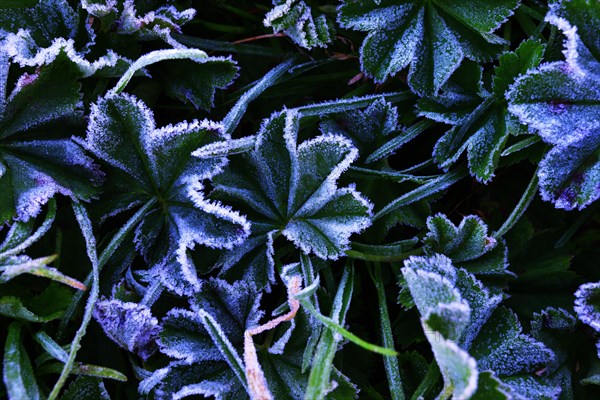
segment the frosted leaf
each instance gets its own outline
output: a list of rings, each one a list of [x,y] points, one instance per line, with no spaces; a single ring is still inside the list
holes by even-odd
[[[488,275],[504,277],[514,275],[506,270],[508,263],[508,253],[504,241],[488,235],[488,227],[478,216],[472,215],[464,217],[459,226],[455,226],[444,214],[437,214],[428,218],[427,225],[429,231],[423,240],[426,254],[432,254],[436,253],[443,254],[452,259],[453,265],[459,268],[463,268],[479,277]]]
[[[219,279],[210,279],[204,283],[201,290],[190,299],[190,303],[192,310],[196,311],[203,310],[210,315],[217,321],[234,345],[242,344],[244,331],[248,328],[257,325],[259,320],[263,315],[263,311],[259,310],[261,294],[256,291],[252,284],[242,281],[238,281],[232,284]]]
[[[273,249],[274,236],[278,232],[274,230],[272,225],[262,224],[252,221],[252,232],[249,238],[241,244],[233,249],[219,255],[215,264],[216,267],[222,267],[220,276],[229,280],[243,280],[251,282],[259,288],[263,287],[268,289],[275,278],[274,247]]]
[[[600,128],[577,141],[564,145],[560,145],[553,147],[539,165],[538,175],[540,182],[540,191],[543,199],[554,203],[555,207],[568,210],[576,208],[582,209],[600,197],[600,161],[598,157],[600,146]]]
[[[534,313],[534,319],[532,322],[532,333],[536,338],[540,338],[544,336],[544,331],[547,330],[568,332],[576,327],[576,318],[567,311],[559,308],[548,307],[547,309],[543,310],[539,313]]]
[[[295,43],[300,46],[309,50],[314,47],[326,47],[331,42],[335,32],[333,24],[326,19],[325,15],[320,15],[314,18],[312,10],[303,0],[273,0],[274,8],[267,13],[263,22],[266,27],[272,27],[275,33],[284,32]]]
[[[463,301],[457,289],[453,287],[456,276],[448,259],[443,256],[435,256],[431,258],[411,257],[406,261],[402,273],[407,286],[422,317],[422,322],[426,335],[444,379],[445,387],[454,388],[456,398],[468,398],[476,389],[478,373],[475,360],[456,343],[469,322],[470,314],[470,309],[467,303]],[[432,271],[439,268],[442,275]]]
[[[439,266],[443,270],[447,267],[452,268],[450,260],[443,256],[433,256],[432,258],[416,257],[409,258],[405,263],[402,273],[416,306],[422,315],[427,316],[433,312],[441,312],[438,308],[444,305],[451,306],[461,311],[468,318],[457,317],[458,325],[462,328],[455,328],[451,330],[456,332],[458,336],[451,338],[456,340],[466,325],[469,317],[470,311],[467,304],[463,302],[459,292],[454,286],[456,276],[454,272],[443,275],[434,270]],[[429,270],[421,266],[434,266],[433,270]]]
[[[360,160],[364,162],[365,158],[370,155],[382,145],[384,144],[387,136],[392,132],[402,129],[398,122],[398,109],[383,99],[378,99],[364,110],[358,110],[349,112],[332,114],[323,117],[320,127],[320,131],[325,134],[344,136],[350,139],[359,152]]]
[[[203,284],[201,290],[190,299],[191,310],[173,309],[163,319],[159,342],[160,351],[170,357],[190,365],[199,364],[203,365],[208,361],[219,361],[228,367],[229,359],[222,346],[217,345],[217,340],[225,341],[227,345],[227,351],[233,352],[237,362],[241,364],[238,354],[242,349],[245,330],[256,325],[263,313],[258,309],[261,295],[256,293],[252,285],[241,281],[232,284],[216,279],[210,279]],[[203,376],[199,376],[195,383],[202,382]],[[237,379],[244,376],[242,371]],[[217,338],[214,331],[218,332]]]
[[[546,64],[518,79],[507,95],[510,103],[509,110],[519,117],[522,122],[527,124],[538,132],[544,141],[554,145],[565,145],[589,134],[594,134],[600,123],[596,119],[600,100],[600,82],[596,82],[591,74],[581,76],[574,74],[567,62],[555,62]],[[600,61],[596,67],[600,68]]]
[[[555,207],[568,210],[582,209],[600,197],[600,163],[598,157],[600,145],[600,62],[597,58],[598,50],[598,27],[600,23],[600,14],[598,2],[576,1],[554,2],[546,19],[564,32],[566,38],[565,51],[566,61],[546,64],[518,79],[506,96],[509,101],[509,110],[518,117],[520,121],[535,130],[543,140],[553,146],[541,162],[538,171],[540,190],[543,199],[554,203]]]
[[[160,330],[157,319],[153,317],[149,308],[144,305],[116,300],[103,300],[96,303],[94,310],[94,318],[102,327],[106,335],[123,348],[138,355],[145,360],[153,354],[157,349],[156,341]]]
[[[154,271],[174,284],[168,286],[177,293],[190,293],[199,290],[200,286],[193,260],[189,257],[188,250],[199,244],[215,248],[231,248],[245,239],[249,230],[249,223],[235,211],[217,201],[205,199],[202,180],[209,179],[221,171],[226,162],[224,157],[202,159],[191,156],[191,150],[206,144],[223,141],[227,138],[221,131],[221,125],[207,120],[187,122],[156,128],[152,112],[141,101],[130,95],[108,95],[92,105],[86,139],[83,143],[87,149],[121,172],[112,176],[116,183],[108,182],[114,194],[136,205],[153,201],[157,203],[147,212],[147,218],[135,228],[135,246],[151,265],[155,265]],[[180,267],[172,272],[177,275],[164,274],[165,267],[172,268],[174,258]],[[105,214],[112,215],[112,210],[105,210]]]
[[[434,255],[429,257],[411,257],[405,261],[402,270],[403,279],[421,316],[422,324],[444,378],[446,387],[453,387],[456,398],[467,397],[472,394],[483,396],[491,390],[495,394],[507,393],[513,390],[511,381],[526,379],[532,390],[561,390],[557,383],[546,382],[536,376],[534,372],[553,364],[556,356],[549,348],[532,337],[521,333],[522,329],[514,313],[498,305],[502,299],[502,295],[493,295],[470,273],[462,269],[456,270],[446,256]],[[489,371],[494,372],[496,384],[485,377],[484,387],[478,388],[478,372]],[[453,362],[462,367],[455,369]]]
[[[47,0],[45,1],[36,2],[34,7],[27,8],[23,7],[8,8],[4,8],[0,16],[0,39],[9,33],[15,33],[21,29],[27,30],[33,41],[42,47],[48,47],[55,38],[61,37],[67,39],[75,37],[78,31],[79,17],[77,13],[69,4],[67,0]]]
[[[232,255],[225,254],[219,263],[226,271],[244,257],[250,265],[257,256],[267,261],[268,270],[258,265],[257,275],[250,278],[260,287],[273,280],[272,263],[272,238],[280,232],[305,253],[313,253],[322,259],[337,259],[347,249],[350,235],[361,231],[370,225],[372,205],[352,187],[337,189],[337,179],[357,157],[357,151],[347,139],[334,135],[323,135],[296,146],[300,117],[297,112],[289,110],[277,113],[263,122],[253,151],[240,157],[233,157],[224,172],[215,178],[215,197],[222,199],[247,215],[253,224],[253,232],[243,249],[235,249]],[[238,262],[237,269],[243,269]]]
[[[182,360],[188,364],[208,360],[222,360],[221,352],[214,345],[213,341],[204,326],[196,312],[180,309],[173,309],[161,320],[161,328],[160,336],[158,343],[160,351],[170,357],[175,359]]]
[[[110,397],[101,379],[95,377],[85,376],[82,375],[76,378],[69,386],[60,399],[69,400],[110,400]]]
[[[90,14],[99,17],[103,17],[110,13],[117,11],[117,0],[82,0],[81,5],[82,9],[86,10]]]
[[[491,180],[498,165],[501,153],[510,134],[518,134],[526,131],[508,111],[504,95],[509,85],[513,83],[518,76],[537,66],[541,60],[545,46],[538,41],[528,40],[521,43],[515,51],[502,54],[499,59],[499,65],[495,68],[493,82],[489,92],[483,88],[480,82],[481,72],[479,64],[464,63],[451,80],[444,85],[442,95],[435,99],[422,99],[419,103],[420,114],[434,120],[454,125],[437,142],[434,149],[434,157],[439,166],[446,170],[457,161],[466,151],[471,175],[485,184]],[[475,77],[479,78],[475,82],[471,82]]]
[[[592,327],[596,331],[600,332],[600,300],[600,283],[586,283],[581,285],[575,293],[575,305],[574,309],[579,319],[586,324]]]
[[[36,3],[34,7],[5,9],[0,18],[0,38],[4,38],[4,44],[13,61],[23,66],[39,66],[49,64],[62,52],[76,65],[82,76],[116,76],[123,73],[131,61],[116,54],[110,49],[106,55],[92,61],[88,61],[85,56],[95,44],[96,34],[89,24],[82,21],[78,12],[72,8],[66,0],[50,0]]]
[[[263,312],[259,310],[260,294],[256,292],[252,284],[241,281],[230,284],[220,279],[210,279],[203,283],[201,290],[190,298],[191,310],[172,309],[163,320],[159,343],[162,352],[174,360],[168,367],[157,371],[140,385],[140,393],[147,393],[151,391],[160,399],[196,394],[204,394],[226,399],[248,398],[238,374],[224,356],[211,333],[207,333],[206,321],[217,327],[219,339],[225,338],[238,359],[244,345],[244,333],[259,325]],[[272,331],[273,341],[288,336],[284,352],[275,354],[267,347],[259,347],[256,354],[274,398],[303,398],[309,371],[302,372],[302,362],[306,343],[313,331],[310,320],[302,310],[294,316],[295,330],[289,330],[289,322],[283,322]],[[342,382],[341,388],[347,393],[351,385],[343,375],[337,373],[335,378]]]
[[[499,376],[508,375],[517,375],[523,373],[534,373],[541,367],[553,361],[554,353],[543,344],[521,333],[522,329],[515,314],[504,307],[496,309],[471,346],[470,352],[478,361],[478,365],[482,370],[491,369]]]
[[[471,310],[468,326],[464,330],[460,338],[460,345],[464,348],[469,348],[474,340],[479,334],[481,329],[488,321],[492,313],[504,298],[501,294],[491,294],[475,276],[467,272],[463,269],[459,269],[457,272],[456,286],[461,294],[463,299],[468,303]]]
[[[578,326],[578,321],[570,312],[559,308],[548,307],[540,312],[535,314],[531,326],[531,335],[545,344],[553,351],[556,356],[554,362],[545,369],[543,378],[549,386],[560,386],[563,390],[562,396],[568,396],[572,389],[572,383],[573,379],[569,363],[573,355],[573,351],[572,344],[578,340],[573,337]]]
[[[465,351],[461,349],[452,341],[442,338],[436,337],[436,333],[428,333],[426,330],[426,335],[432,347],[436,361],[443,375],[445,387],[452,389],[454,399],[466,399],[471,397],[477,388],[477,383],[479,374],[476,361]]]
[[[14,217],[18,220],[24,221],[36,216],[44,204],[56,194],[62,194],[75,199],[89,199],[97,193],[96,186],[102,181],[103,175],[90,157],[86,156],[82,149],[67,137],[43,140],[31,140],[27,134],[33,130],[40,128],[53,129],[54,124],[61,124],[63,130],[77,129],[68,125],[64,128],[66,122],[79,115],[81,108],[79,86],[76,82],[78,73],[69,62],[63,52],[51,64],[39,69],[34,76],[24,74],[8,98],[4,97],[7,91],[7,75],[0,76],[3,95],[0,119],[0,162],[0,190],[3,194],[1,202],[0,223]],[[0,52],[3,56],[3,68],[9,69],[8,57],[1,45]]]
[[[600,49],[600,9],[596,3],[579,0],[572,0],[568,1],[555,1],[550,4],[550,11],[546,16],[546,20],[560,29],[564,34],[566,39],[564,53],[567,62],[574,72],[581,74],[591,73],[597,77],[598,71],[597,72],[598,53]]]
[[[503,380],[507,386],[510,394],[514,399],[518,400],[539,399],[550,400],[559,398],[562,391],[560,386],[546,384],[531,376],[514,376],[516,377],[504,378]]]
[[[156,400],[168,400],[179,399],[195,395],[203,395],[212,396],[216,399],[243,399],[247,397],[244,387],[238,381],[234,374],[225,362],[217,361],[206,361],[200,364],[187,365],[181,362],[171,362],[168,367],[157,371],[160,375],[158,379],[148,378],[140,383],[140,389],[145,389],[142,393],[152,392]],[[150,389],[145,382],[154,384]]]
[[[338,21],[342,27],[369,32],[360,49],[361,70],[378,82],[382,82],[399,72],[410,64],[409,84],[414,91],[423,95],[436,94],[465,57],[477,61],[489,61],[501,52],[504,41],[493,33],[512,13],[519,3],[517,0],[504,0],[491,3],[466,1],[440,2],[435,3],[385,0],[375,2],[368,0],[344,1],[338,10]]]
[[[491,372],[489,371],[478,373],[477,390],[471,398],[473,400],[508,400],[513,398],[510,394],[510,389]]]

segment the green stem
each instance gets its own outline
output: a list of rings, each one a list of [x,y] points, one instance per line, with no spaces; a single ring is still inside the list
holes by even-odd
[[[414,255],[419,255],[423,254],[423,248],[419,248],[412,250],[396,255],[381,255],[367,254],[354,250],[347,250],[345,254],[348,258],[358,259],[366,261],[377,262],[397,262],[402,261]]]
[[[99,269],[96,246],[96,241],[93,235],[92,224],[86,211],[83,205],[74,202],[72,205],[86,243],[86,248],[88,256],[92,265],[92,277],[93,279],[89,297],[86,305],[82,322],[72,341],[68,359],[63,368],[59,378],[48,397],[48,400],[53,400],[57,398],[70,373],[74,366],[77,353],[81,346],[80,344],[86,332],[87,327],[91,319],[95,303],[99,295]]]

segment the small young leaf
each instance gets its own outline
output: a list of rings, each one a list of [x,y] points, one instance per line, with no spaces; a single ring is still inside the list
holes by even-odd
[[[120,346],[138,355],[145,360],[149,357],[156,351],[158,347],[156,343],[160,329],[158,325],[158,320],[152,316],[150,309],[143,305],[134,303],[122,302],[118,300],[102,300],[97,302],[94,311],[94,317],[104,330],[107,336]]]
[[[423,240],[425,252],[431,255],[435,253],[443,254],[450,258],[457,268],[463,268],[479,277],[488,276],[506,277],[514,275],[508,270],[508,252],[503,240],[488,236],[488,226],[478,217],[473,215],[464,217],[459,226],[455,226],[443,213],[428,217],[427,224],[429,231]]]
[[[389,134],[400,129],[398,122],[398,110],[382,98],[375,101],[367,108],[363,111],[359,110],[355,111],[328,115],[323,118],[320,129],[323,134],[332,134],[348,137],[359,152],[359,156],[363,163],[367,156],[371,157],[373,152],[385,142]]]
[[[335,32],[333,24],[326,19],[325,15],[320,15],[313,18],[313,12],[309,6],[302,0],[273,0],[274,8],[267,13],[263,22],[266,27],[272,27],[275,33],[284,32],[298,45],[309,50],[314,47],[326,47],[331,42]]]
[[[174,61],[166,63],[163,68],[164,74],[159,75],[165,77],[164,81],[165,89],[169,95],[185,103],[190,103],[197,109],[210,110],[214,104],[215,89],[224,89],[229,86],[237,76],[238,67],[234,61],[230,58],[220,57],[211,57],[200,63],[186,60]]]

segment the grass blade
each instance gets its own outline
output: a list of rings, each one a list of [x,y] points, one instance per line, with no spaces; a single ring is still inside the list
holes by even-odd
[[[337,335],[332,329],[325,329],[318,344],[311,370],[305,395],[305,399],[323,399],[330,387],[330,378],[333,365],[333,361],[341,336]],[[343,325],[349,306],[353,292],[354,280],[354,274],[353,265],[344,270],[333,305],[330,318],[338,324]]]
[[[119,80],[113,89],[109,93],[117,94],[123,91],[123,90],[137,71],[147,66],[166,60],[188,59],[195,60],[203,60],[209,57],[204,51],[197,49],[164,49],[150,52],[144,55],[134,62]]]
[[[466,165],[461,165],[461,166],[435,179],[431,180],[419,187],[407,193],[391,202],[376,214],[374,215],[373,220],[377,220],[394,211],[402,207],[413,203],[417,201],[446,189],[455,183],[467,176],[468,172]]]
[[[271,70],[260,79],[252,84],[252,88],[242,95],[242,96],[226,116],[223,120],[224,132],[230,134],[234,131],[247,109],[250,102],[255,99],[267,89],[273,85],[296,64],[296,58],[290,58]]]
[[[94,365],[75,362],[70,372],[71,375],[82,375],[95,377],[103,379],[110,379],[125,382],[127,381],[127,377],[119,371],[110,368]],[[38,369],[38,374],[53,373],[60,373],[63,368],[63,363],[52,363],[44,365]]]
[[[53,255],[27,261],[27,262],[0,267],[2,271],[2,275],[0,275],[0,283],[7,282],[15,277],[25,273],[54,280],[54,281],[65,284],[79,290],[86,290],[86,286],[82,283],[75,279],[65,275],[56,269],[45,266],[57,258],[57,256]]]
[[[378,297],[382,338],[383,345],[388,348],[394,348],[394,342],[390,320],[387,305],[385,293],[385,288],[382,280],[381,271],[381,266],[375,262],[373,266],[374,272],[371,276],[376,287]],[[388,381],[392,400],[404,400],[405,398],[398,360],[397,357],[384,357],[383,360]]]
[[[513,228],[514,226],[525,212],[537,192],[538,184],[538,176],[536,171],[521,198],[512,212],[507,219],[499,229],[494,234],[495,237],[500,237],[506,234],[509,230]]]
[[[22,324],[18,322],[14,322],[9,325],[5,348],[3,366],[3,377],[9,399],[21,399],[36,400],[42,398],[39,388],[35,379],[32,366],[28,356],[22,344],[21,335]]]
[[[419,134],[433,126],[436,122],[425,119],[413,125],[397,136],[387,142],[376,150],[370,155],[369,155],[365,161],[368,164],[386,157],[390,155],[406,143],[418,136]]]
[[[198,314],[204,326],[208,332],[216,346],[219,350],[242,384],[247,389],[247,385],[245,375],[245,369],[241,359],[237,353],[237,352],[219,325],[210,314],[203,310],[199,310]]]
[[[306,300],[300,300],[300,302],[306,311],[312,315],[320,322],[328,328],[339,334],[350,341],[363,348],[374,353],[390,356],[395,356],[398,354],[395,350],[375,345],[364,340],[340,326],[340,325],[331,319],[322,315]]]
[[[404,92],[400,92],[381,94],[363,96],[324,102],[298,107],[295,109],[304,117],[317,116],[321,116],[325,114],[345,112],[348,111],[367,107],[373,103],[374,101],[382,98],[389,102],[398,102],[405,101],[412,98],[413,95],[410,92],[406,91]]]
[[[69,356],[67,352],[47,334],[41,330],[33,336],[34,340],[42,346],[46,352],[54,358],[65,364],[68,360]]]

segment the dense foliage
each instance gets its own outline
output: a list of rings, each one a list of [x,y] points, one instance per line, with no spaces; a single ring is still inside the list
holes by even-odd
[[[180,0],[0,0],[0,340],[4,347],[2,399],[172,399],[213,397],[219,399],[571,399],[600,397],[600,200],[600,2],[596,0],[276,0],[270,1]]]

